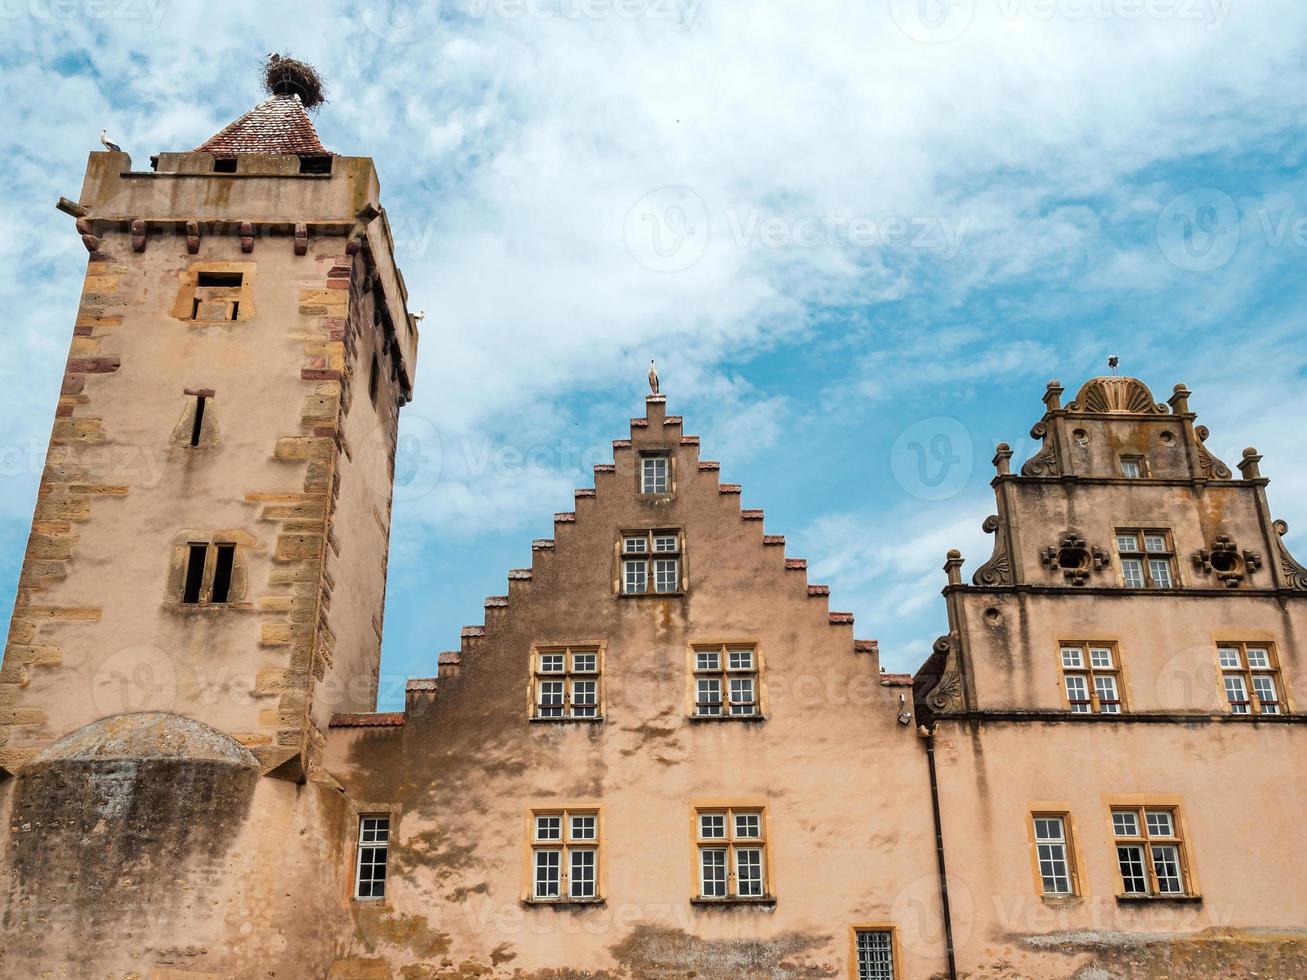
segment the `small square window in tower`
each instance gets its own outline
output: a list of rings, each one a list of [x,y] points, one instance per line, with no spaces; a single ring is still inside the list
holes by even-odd
[[[191,320],[205,322],[238,321],[240,312],[240,300],[243,283],[243,272],[207,272],[201,271],[196,274],[196,280],[190,315]]]
[[[231,602],[236,562],[236,545],[232,543],[192,542],[185,546],[182,571],[180,600],[183,605],[223,605]]]

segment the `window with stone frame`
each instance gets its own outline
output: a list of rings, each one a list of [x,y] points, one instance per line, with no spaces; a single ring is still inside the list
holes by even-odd
[[[640,473],[640,493],[645,494],[669,494],[672,490],[672,460],[669,453],[661,451],[657,452],[644,452],[639,455]]]
[[[1163,529],[1118,529],[1114,532],[1124,587],[1135,589],[1172,589],[1178,585],[1175,563],[1175,555],[1170,532]]]
[[[1043,895],[1050,897],[1066,897],[1078,894],[1078,877],[1072,844],[1069,813],[1063,812],[1038,812],[1031,815],[1033,836],[1039,875]]]
[[[1121,475],[1128,479],[1143,479],[1147,474],[1147,466],[1145,458],[1140,455],[1120,455],[1119,460]]]
[[[233,599],[233,581],[236,563],[237,546],[234,542],[192,541],[183,546],[179,598],[181,605],[224,605]]]
[[[1070,641],[1060,644],[1060,661],[1067,704],[1073,713],[1120,714],[1124,709],[1123,687],[1117,649],[1115,643]]]
[[[764,806],[704,806],[695,808],[694,815],[697,855],[697,898],[701,901],[765,901],[772,897],[769,876],[766,834],[766,816]]]
[[[623,531],[620,538],[620,592],[624,595],[668,595],[682,592],[683,562],[683,537],[680,529],[633,530]]]
[[[564,809],[534,809],[530,815],[530,901],[536,903],[563,902],[590,902],[600,900],[600,814],[598,808],[568,808]]]
[[[758,650],[753,643],[695,644],[691,650],[693,661],[690,676],[692,687],[692,716],[696,718],[748,720],[762,718],[762,667]]]
[[[895,929],[889,926],[854,927],[853,936],[854,974],[857,980],[898,980]]]
[[[1218,644],[1217,653],[1224,695],[1232,713],[1239,715],[1277,715],[1286,711],[1282,681],[1274,645],[1263,642],[1223,642]]]
[[[1132,896],[1175,897],[1191,894],[1191,879],[1185,842],[1183,838],[1178,808],[1171,806],[1112,806],[1111,811],[1112,829],[1122,894]]]
[[[537,647],[532,653],[532,716],[533,720],[558,722],[581,721],[602,721],[602,656],[599,646],[559,647]]]

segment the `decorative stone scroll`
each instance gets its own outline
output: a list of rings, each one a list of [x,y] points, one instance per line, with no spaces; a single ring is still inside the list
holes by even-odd
[[[936,654],[946,655],[944,669],[939,681],[926,697],[928,705],[937,712],[956,712],[964,709],[963,686],[957,662],[958,648],[958,636],[954,633],[950,633],[938,638],[932,646]]]
[[[1101,548],[1088,545],[1084,538],[1074,529],[1068,529],[1055,546],[1045,547],[1040,553],[1041,563],[1053,572],[1061,571],[1068,583],[1074,586],[1081,586],[1085,584],[1090,574],[1102,570],[1111,564],[1110,555]]]
[[[973,575],[973,585],[987,586],[1010,585],[1013,581],[1011,564],[1003,523],[997,515],[991,515],[982,523],[982,528],[986,533],[995,534],[994,548],[991,556]]]
[[[1030,431],[1031,439],[1043,440],[1043,445],[1037,455],[1024,463],[1021,469],[1021,475],[1027,477],[1058,476],[1061,470],[1055,445],[1050,435],[1048,426],[1042,421],[1035,424]]]
[[[1232,472],[1229,467],[1210,453],[1203,444],[1209,436],[1210,432],[1206,426],[1200,425],[1195,427],[1194,431],[1198,441],[1196,447],[1200,470],[1206,479],[1217,480],[1227,480],[1232,478]]]
[[[1281,569],[1290,588],[1296,591],[1307,591],[1307,570],[1295,560],[1288,550],[1283,540],[1289,529],[1288,523],[1282,520],[1277,520],[1272,524],[1277,536],[1277,544]]]
[[[1242,583],[1246,576],[1260,569],[1263,563],[1260,555],[1250,551],[1241,551],[1229,535],[1218,535],[1208,549],[1201,549],[1193,553],[1191,557],[1194,568],[1202,575],[1214,575],[1229,588],[1236,588]]]

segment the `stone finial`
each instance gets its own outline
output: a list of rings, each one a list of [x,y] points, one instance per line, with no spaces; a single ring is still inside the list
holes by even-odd
[[[991,463],[996,467],[997,475],[1001,476],[1010,474],[1010,460],[1013,455],[1013,451],[1009,445],[1004,442],[1000,442],[996,447],[996,451]]]
[[[1241,461],[1237,464],[1244,480],[1253,480],[1261,478],[1260,463],[1263,458],[1254,447],[1248,447],[1243,450]]]
[[[1189,414],[1190,410],[1188,401],[1192,393],[1184,383],[1179,383],[1174,386],[1173,393],[1168,401],[1173,413],[1177,415]]]
[[[1051,379],[1047,384],[1043,399],[1047,411],[1058,411],[1061,407],[1061,396],[1065,390],[1057,379]]]
[[[943,567],[947,575],[949,585],[960,585],[962,580],[961,577],[961,571],[964,561],[960,551],[957,549],[950,549],[947,554],[946,561]]]

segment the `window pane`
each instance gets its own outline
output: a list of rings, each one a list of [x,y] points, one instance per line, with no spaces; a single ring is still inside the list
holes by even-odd
[[[759,848],[736,848],[736,872],[737,894],[742,897],[760,897],[764,895],[763,867],[763,851]]]
[[[722,711],[722,699],[721,680],[714,678],[699,678],[696,683],[696,711],[702,715],[720,715]]]
[[[1119,534],[1116,539],[1119,552],[1136,552],[1140,550],[1136,536],[1132,534]]]
[[[629,594],[643,593],[647,591],[647,562],[643,560],[627,560],[624,564],[625,568],[624,581],[624,591]]]
[[[655,568],[655,591],[659,593],[667,593],[679,591],[679,561],[675,559],[660,559],[654,562]]]
[[[668,458],[661,456],[647,456],[642,458],[642,493],[666,493],[668,488]]]
[[[696,651],[696,670],[704,671],[720,669],[720,653],[717,651],[702,651]]]
[[[1139,478],[1141,473],[1139,460],[1129,459],[1121,459],[1121,467],[1123,476],[1130,478]]]
[[[728,665],[730,670],[739,670],[748,671],[753,670],[753,650],[749,649],[728,650]]]
[[[1261,704],[1261,711],[1266,714],[1279,714],[1278,695],[1273,677],[1269,675],[1257,675],[1252,678],[1253,688]]]
[[[538,716],[543,717],[562,717],[564,709],[564,683],[560,680],[552,680],[550,681],[541,681],[538,686]]]
[[[1114,834],[1119,837],[1135,837],[1139,836],[1138,814],[1134,811],[1113,811],[1112,816]]]
[[[360,817],[358,856],[356,874],[355,897],[362,899],[384,898],[390,822],[389,816]]]
[[[1183,884],[1179,860],[1178,848],[1173,845],[1153,845],[1151,850],[1154,871],[1157,879],[1159,894],[1183,894]]]
[[[1156,588],[1171,588],[1173,585],[1170,561],[1163,559],[1149,559],[1149,573],[1152,580],[1152,585]]]
[[[857,974],[858,980],[894,980],[894,966],[892,952],[892,938],[890,932],[880,931],[858,931],[856,938]]]
[[[1065,681],[1068,701],[1073,712],[1086,713],[1091,712],[1091,703],[1088,693],[1088,689],[1085,676],[1078,674],[1066,674]]]
[[[552,841],[561,840],[562,832],[562,817],[557,815],[538,815],[535,820],[536,834],[536,841]]]
[[[592,813],[583,815],[571,815],[570,820],[570,833],[572,840],[596,840],[597,818]]]
[[[1146,894],[1148,890],[1147,880],[1142,847],[1134,845],[1118,845],[1117,850],[1118,864],[1122,878],[1124,890],[1127,894]]]
[[[1218,655],[1221,667],[1226,668],[1238,668],[1242,666],[1240,651],[1236,648],[1218,648]]]
[[[1116,677],[1112,675],[1101,675],[1095,677],[1095,687],[1099,702],[1100,711],[1104,713],[1120,713],[1120,707]]]
[[[594,898],[596,894],[596,852],[592,849],[571,849],[570,854],[569,883],[569,896],[573,898]]]
[[[572,714],[577,717],[595,717],[597,713],[597,682],[593,680],[573,680],[572,685]]]
[[[1147,811],[1145,816],[1149,837],[1160,837],[1167,838],[1175,836],[1171,811]]]
[[[1091,666],[1096,669],[1111,669],[1113,666],[1113,660],[1111,648],[1091,648],[1090,653],[1090,658]]]
[[[1255,648],[1247,648],[1247,660],[1248,666],[1252,669],[1270,669],[1269,655],[1267,649]]]
[[[700,814],[700,837],[704,839],[726,839],[726,819],[725,814]]]
[[[1144,582],[1142,561],[1135,559],[1123,559],[1121,563],[1124,585],[1128,588],[1144,588]]]
[[[560,893],[561,850],[536,850],[535,855],[535,883],[534,894],[536,898],[558,898]]]
[[[1144,534],[1145,551],[1152,553],[1168,553],[1168,549],[1165,536],[1153,534]]]
[[[761,815],[757,813],[738,813],[734,815],[736,837],[746,839],[761,839]]]
[[[730,711],[732,715],[752,715],[755,710],[755,703],[754,681],[752,677],[744,678],[730,678]]]
[[[1073,647],[1065,647],[1061,649],[1062,662],[1063,668],[1079,669],[1083,667],[1083,653],[1081,649]]]
[[[701,868],[701,893],[703,897],[718,898],[723,898],[727,896],[726,883],[727,874],[726,863],[726,849],[705,849],[700,850]]]
[[[1251,709],[1244,677],[1237,674],[1227,674],[1224,678],[1224,686],[1233,714],[1249,714]]]
[[[593,652],[577,652],[573,654],[573,671],[583,673],[590,673],[597,671],[597,653]]]
[[[564,672],[564,653],[548,653],[540,655],[540,671],[543,673]]]
[[[671,553],[678,551],[678,541],[676,535],[656,535],[654,538],[654,549],[656,552]]]
[[[1039,868],[1045,894],[1069,894],[1071,889],[1063,820],[1059,817],[1040,817],[1034,820]]]
[[[646,551],[647,547],[647,539],[642,535],[640,536],[627,536],[624,540],[624,550],[628,553],[642,553]]]

